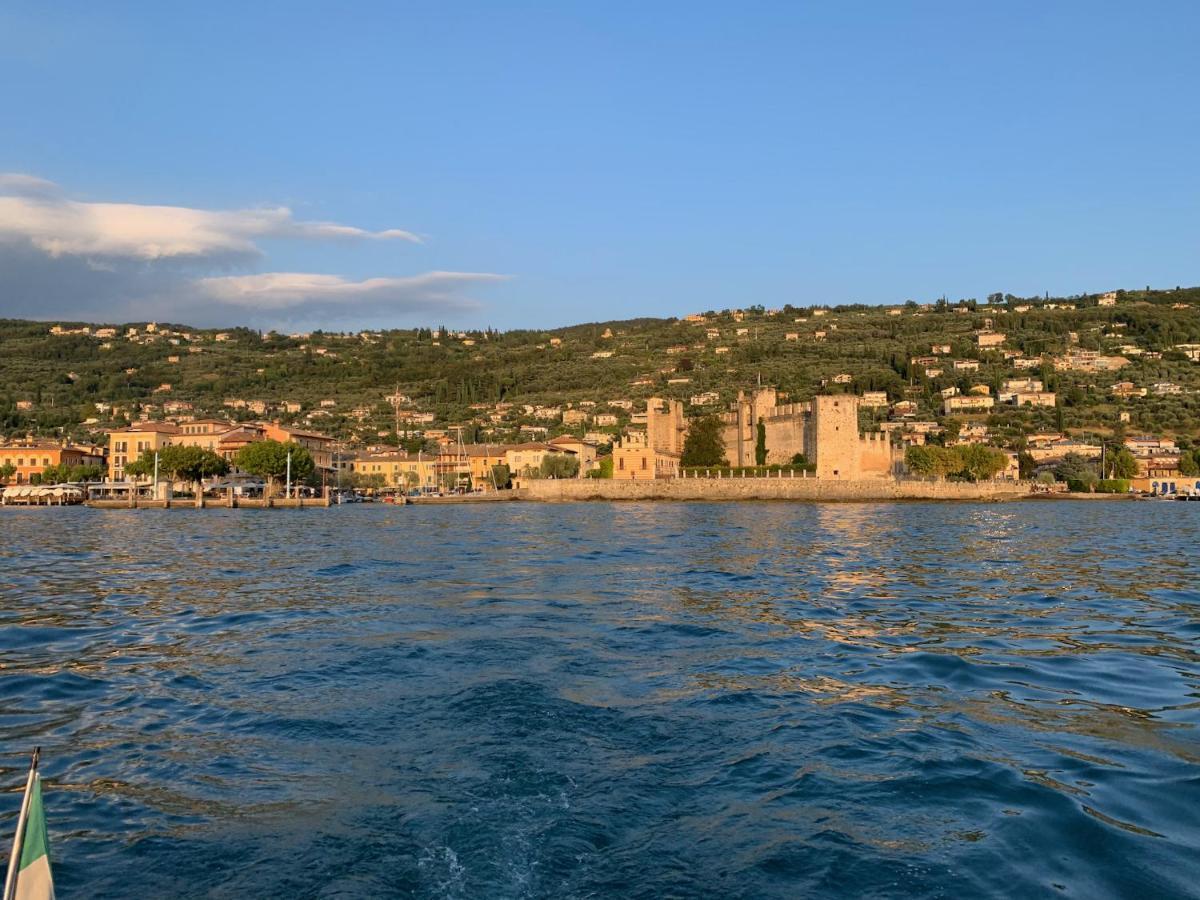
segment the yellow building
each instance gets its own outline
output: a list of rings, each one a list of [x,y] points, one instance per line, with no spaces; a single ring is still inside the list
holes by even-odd
[[[530,442],[507,447],[505,454],[505,462],[515,480],[531,471],[540,471],[542,461],[549,455],[562,455],[574,458],[573,452],[549,443],[535,442]]]
[[[370,476],[382,476],[387,488],[398,488],[404,490],[436,487],[438,458],[431,456],[412,456],[400,451],[359,455],[351,461],[349,468],[355,475]]]
[[[496,444],[478,444],[466,446],[462,448],[466,455],[472,486],[486,490],[490,490],[504,485],[493,485],[493,467],[507,464],[507,452],[512,445]]]
[[[612,453],[613,463],[613,478],[621,480],[648,480],[658,478],[672,478],[679,476],[680,458],[679,454],[658,449],[650,444],[643,432],[632,432],[614,444]]]
[[[108,465],[109,479],[113,481],[125,481],[124,469],[127,463],[135,461],[146,451],[156,451],[173,443],[180,433],[179,427],[173,424],[160,422],[143,422],[109,432]]]
[[[198,419],[178,425],[178,435],[172,440],[173,445],[190,446],[196,446],[214,452],[219,452],[221,439],[226,434],[238,428],[236,424],[225,420],[215,419]]]

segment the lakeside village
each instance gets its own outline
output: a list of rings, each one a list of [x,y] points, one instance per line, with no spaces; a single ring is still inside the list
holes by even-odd
[[[392,413],[391,444],[328,435],[317,427],[338,402],[323,399],[296,424],[303,404],[226,398],[224,417],[183,399],[170,399],[171,385],[163,384],[153,393],[165,395],[156,403],[97,402],[94,408],[111,421],[139,419],[105,428],[98,417],[83,423],[106,437],[91,444],[26,436],[0,445],[0,501],[5,505],[152,505],[184,500],[259,503],[403,498],[519,496],[522,488],[550,478],[658,482],[690,478],[711,485],[715,496],[724,479],[812,478],[824,481],[939,480],[966,482],[1005,481],[1030,493],[1080,492],[1200,498],[1200,450],[1163,435],[1128,434],[1129,408],[1150,393],[1181,393],[1178,385],[1139,386],[1120,379],[1120,370],[1146,351],[1129,344],[1116,352],[1082,348],[1073,332],[1064,351],[1033,356],[1007,346],[1006,335],[989,316],[970,335],[969,354],[959,344],[934,343],[910,364],[927,381],[953,372],[959,383],[937,390],[935,417],[915,396],[923,389],[870,390],[846,372],[829,372],[813,399],[796,402],[774,387],[745,388],[724,403],[715,390],[677,398],[601,396],[559,404],[472,403],[473,421],[443,422],[399,390],[383,398]],[[1118,408],[1116,430],[1089,438],[1063,428],[1000,436],[989,432],[988,418],[1002,407],[1055,409],[1061,426],[1062,398],[1045,386],[1047,371],[1109,376],[1107,391]],[[719,356],[725,334],[709,312],[680,321],[704,331],[699,345],[666,348],[667,354],[713,349]],[[200,336],[151,323],[122,335],[135,344],[199,342]],[[122,337],[115,328],[52,326],[49,335],[87,335],[109,348]],[[803,337],[819,342],[839,326],[829,310],[814,309],[794,323],[815,322],[816,331]],[[982,364],[1007,369],[1007,377],[970,383]],[[473,344],[475,339],[439,330],[432,338]],[[741,311],[732,311],[732,337],[744,336]],[[1174,348],[1199,363],[1200,344]],[[1116,293],[1098,296],[1099,308],[1116,304]],[[910,313],[906,307],[879,311],[891,317]],[[227,332],[210,336],[217,344],[234,339]],[[787,331],[782,341],[800,341],[800,331]],[[362,421],[371,411],[363,406],[352,413]],[[673,378],[676,394],[689,378]],[[612,351],[598,350],[591,357],[610,358]]]

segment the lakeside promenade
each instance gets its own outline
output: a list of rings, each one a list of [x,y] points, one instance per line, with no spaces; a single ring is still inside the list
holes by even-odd
[[[516,489],[475,493],[433,495],[405,498],[402,504],[427,505],[521,502],[550,503],[671,501],[676,502],[734,502],[749,501],[836,502],[862,503],[907,501],[987,502],[1073,500],[1123,501],[1148,498],[1136,494],[1053,492],[1039,490],[1035,482],[1006,480],[967,482],[910,478],[835,479],[759,478],[701,478],[628,480],[588,479],[547,479],[527,481]],[[326,508],[337,504],[331,495],[301,498],[278,496],[268,498],[225,495],[197,498],[185,496],[170,497],[91,498],[81,504],[46,501],[5,504],[11,507],[84,505],[96,509],[268,509]]]
[[[579,479],[547,479],[526,481],[521,487],[504,491],[462,495],[452,494],[411,498],[408,502],[420,504],[449,504],[491,502],[569,503],[595,501],[665,501],[688,502],[778,501],[811,502],[887,502],[899,500],[934,500],[976,502],[1008,501],[1032,498],[1069,498],[1073,495],[1037,493],[1029,481],[1006,481],[964,482],[884,478],[858,479],[774,478],[690,478],[635,480]],[[333,505],[331,496],[308,498],[248,498],[229,495],[214,497],[131,497],[87,500],[84,505],[99,509],[213,509],[318,508]],[[1116,499],[1124,495],[1086,495]]]
[[[625,480],[589,479],[528,481],[517,492],[522,500],[552,502],[635,500],[714,501],[771,500],[812,501],[853,501],[936,500],[987,501],[1014,500],[1034,496],[1031,481],[957,482],[886,478],[857,479],[781,478],[734,478],[712,479],[685,478],[681,479]]]

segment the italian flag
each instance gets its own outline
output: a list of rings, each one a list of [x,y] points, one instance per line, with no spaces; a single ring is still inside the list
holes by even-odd
[[[47,829],[42,800],[41,779],[35,776],[32,783],[24,834],[20,838],[21,853],[13,900],[54,900],[54,890],[50,866]]]

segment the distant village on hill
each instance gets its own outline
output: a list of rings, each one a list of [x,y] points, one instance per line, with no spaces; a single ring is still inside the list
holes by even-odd
[[[297,468],[298,481],[373,491],[496,490],[543,478],[651,479],[788,474],[837,479],[886,478],[1017,479],[1088,490],[1200,493],[1200,288],[1148,289],[1059,298],[993,294],[983,301],[733,309],[539,331],[453,330],[442,327],[345,333],[263,333],[243,328],[215,331],[154,322],[108,325],[0,320],[0,481],[12,486],[87,479],[132,484],[146,477],[146,460],[168,447],[194,447],[225,460],[223,479],[254,475],[238,467],[247,446],[272,441],[301,450],[311,464]]]

